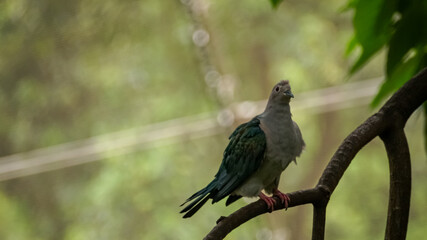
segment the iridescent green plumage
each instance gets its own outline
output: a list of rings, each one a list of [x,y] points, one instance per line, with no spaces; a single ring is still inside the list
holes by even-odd
[[[215,203],[229,196],[226,203],[228,205],[242,197],[253,197],[258,196],[265,201],[268,207],[272,209],[274,205],[274,199],[266,196],[262,191],[278,196],[287,205],[290,198],[278,190],[278,186],[281,174],[288,166],[293,161],[300,155],[305,145],[298,127],[296,123],[292,121],[289,103],[293,95],[288,81],[281,81],[275,85],[270,95],[265,111],[248,122],[241,125],[231,134],[229,143],[224,152],[223,160],[217,173],[213,181],[204,188],[192,195],[184,204],[190,201],[193,201],[180,212],[185,213],[184,218],[190,217],[196,212],[210,199]]]
[[[263,159],[266,146],[266,141],[264,133],[259,126],[260,121],[256,117],[250,121],[239,126],[229,137],[230,141],[223,155],[224,155],[222,163],[213,181],[204,188],[191,196],[184,204],[194,199],[196,199],[180,212],[187,212],[184,216],[184,218],[191,217],[208,199],[212,199],[212,203],[218,202],[229,195],[247,179],[251,175],[258,169]]]

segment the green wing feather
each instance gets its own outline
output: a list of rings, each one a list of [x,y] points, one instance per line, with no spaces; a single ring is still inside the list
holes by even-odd
[[[255,118],[250,121],[241,125],[229,136],[230,142],[224,152],[224,156],[223,161],[217,174],[216,173],[217,185],[216,189],[219,191],[212,196],[213,203],[219,201],[233,192],[258,169],[264,157],[266,146],[266,141],[265,134],[259,126],[259,119]]]
[[[266,146],[266,141],[265,134],[259,126],[260,122],[258,118],[255,118],[248,122],[240,125],[229,137],[230,141],[223,155],[223,160],[219,169],[213,181],[204,188],[194,194],[184,202],[181,206],[190,201],[193,201],[180,212],[183,213],[187,213],[182,217],[186,218],[190,217],[204,205],[208,199],[212,199],[212,203],[218,202],[233,192],[258,169],[264,157]],[[234,198],[227,202],[229,204],[239,198]]]

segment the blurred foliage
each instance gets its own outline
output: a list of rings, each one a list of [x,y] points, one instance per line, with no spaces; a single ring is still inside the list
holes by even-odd
[[[382,0],[349,0],[348,5],[342,9],[347,10],[354,10],[353,24],[354,30],[354,35],[347,45],[346,56],[358,55],[357,59],[349,70],[349,74],[353,74],[359,70],[381,50],[387,48],[385,68],[385,77],[384,82],[376,95],[372,101],[371,106],[376,107],[388,96],[396,91],[405,83],[423,68],[427,67],[427,0],[394,0],[390,1]],[[283,1],[277,1],[271,0],[272,7],[275,7]],[[425,150],[427,153],[427,133],[425,133]]]
[[[390,1],[382,0],[350,0],[344,10],[348,10],[352,9],[355,13],[353,18],[354,36],[348,43],[346,53],[348,55],[354,53],[359,55],[349,72],[353,74],[359,70],[377,53],[386,46],[387,48],[387,58],[385,70],[385,81],[378,93],[372,102],[372,106],[378,106],[383,99],[398,89],[413,76],[422,69],[427,66],[427,21],[427,0],[418,1],[414,0],[394,0]],[[283,0],[270,0],[273,7],[277,7]]]
[[[345,44],[352,34],[351,13],[337,14],[341,1],[290,0],[274,12],[268,4],[255,0],[241,2],[217,1],[119,1],[5,0],[0,3],[0,111],[0,156],[4,156],[182,117],[221,110],[223,91],[231,91],[230,102],[265,99],[272,85],[280,79],[290,79],[297,99],[300,92],[341,84],[345,78],[349,63],[343,59]],[[245,199],[226,208],[223,203],[208,205],[191,219],[183,220],[179,214],[179,204],[196,190],[204,186],[215,174],[231,128],[213,136],[194,139],[184,135],[172,144],[168,139],[143,149],[136,148],[126,155],[104,154],[101,161],[1,182],[0,189],[0,239],[199,239],[208,232],[219,216],[226,215],[244,205]],[[380,144],[374,142],[356,158],[338,187],[328,208],[327,239],[376,239],[383,234],[386,214],[383,207],[387,201],[387,165],[385,151]],[[297,165],[291,165],[282,178],[281,189],[287,192],[310,187],[315,184],[330,156],[342,139],[371,113],[365,106],[335,112],[313,114],[308,111],[294,111],[294,117],[300,125],[308,146]],[[309,239],[311,224],[311,207],[305,206],[256,218],[232,232],[229,239]],[[425,235],[426,209],[426,162],[420,153],[419,122],[414,117],[407,125],[408,139],[414,161],[414,186],[408,238],[420,239]],[[202,26],[207,32],[207,57],[218,70],[221,78],[217,85],[209,85],[194,35]],[[352,77],[353,82],[381,75],[382,60],[381,55]]]
[[[418,1],[412,0],[394,0],[390,1],[380,0],[350,0],[348,8],[354,10],[355,14],[353,19],[354,33],[353,38],[348,45],[347,53],[354,52],[361,49],[361,54],[350,70],[351,74],[357,71],[372,58],[372,56],[385,47],[387,48],[387,52],[385,68],[385,80],[371,104],[373,106],[378,106],[382,100],[397,90],[423,68],[427,67],[427,0],[422,0]],[[424,127],[424,148],[427,153],[427,127]],[[427,110],[423,113],[427,116]],[[424,125],[427,126],[427,119]]]
[[[277,8],[279,5],[283,0],[270,0],[271,3],[274,8]]]
[[[425,20],[427,19],[427,1],[423,0],[419,1],[395,0],[391,1],[375,0],[376,1],[360,0],[352,0],[349,4],[349,9],[354,9],[355,13],[353,20],[354,32],[354,36],[349,45],[349,52],[355,51],[357,47],[361,47],[361,53],[358,59],[351,68],[350,73],[353,73],[360,69],[376,53],[384,47],[387,47],[387,58],[385,70],[386,79],[372,103],[373,106],[378,106],[381,100],[398,89],[415,74],[423,68],[427,66],[427,24]]]

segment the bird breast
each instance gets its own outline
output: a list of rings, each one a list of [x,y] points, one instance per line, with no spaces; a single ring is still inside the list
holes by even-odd
[[[291,161],[295,159],[296,138],[292,120],[286,121],[288,119],[278,118],[283,121],[274,121],[263,123],[262,121],[260,126],[266,135],[267,146],[265,156],[265,162],[273,167],[280,169],[280,173],[288,166]]]

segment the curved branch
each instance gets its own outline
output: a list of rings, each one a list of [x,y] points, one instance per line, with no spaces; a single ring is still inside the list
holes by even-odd
[[[406,138],[403,131],[403,127],[410,116],[427,98],[427,67],[410,80],[391,97],[377,113],[373,115],[351,133],[341,144],[328,164],[315,188],[287,194],[291,198],[290,207],[311,203],[315,206],[313,225],[313,239],[323,239],[324,231],[326,206],[330,197],[352,160],[358,152],[362,148],[374,138],[380,135],[384,141],[390,161],[390,175],[391,181],[389,211],[388,217],[386,239],[405,239],[409,209],[410,190],[407,186],[409,176],[409,187],[410,185],[410,166],[409,151],[406,151],[407,147]],[[227,217],[222,217],[204,239],[222,239],[234,229],[250,219],[267,212],[267,208],[264,202],[259,200],[238,210]],[[405,168],[403,176],[395,177],[401,166]],[[280,201],[276,201],[275,210],[279,210],[284,208]],[[401,229],[405,230],[400,235],[395,233]],[[406,145],[406,149],[399,149]]]
[[[378,112],[369,118],[362,124],[351,133],[341,144],[331,159],[319,180],[318,185],[322,185],[326,187],[330,194],[334,191],[345,171],[348,167],[353,159],[360,149],[381,133],[385,127],[385,119],[382,113]]]
[[[223,239],[226,235],[239,226],[249,220],[257,216],[268,212],[267,206],[264,201],[258,200],[241,208],[227,217],[222,217],[218,219],[217,224],[209,233],[203,240],[210,240]],[[289,208],[310,203],[321,201],[323,199],[328,198],[325,191],[320,187],[316,187],[316,188],[294,192],[287,194],[291,200],[288,207]],[[282,204],[279,198],[275,197],[276,199],[276,203],[274,207],[274,211],[280,210],[286,207]]]
[[[389,202],[388,211],[386,231],[385,239],[405,239],[407,230],[407,226],[409,214],[411,190],[411,165],[408,145],[407,143],[405,134],[402,128],[395,128],[383,133],[380,137],[384,142],[389,160],[390,176]]]

